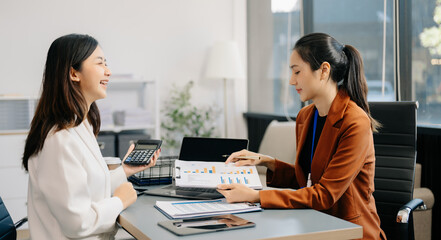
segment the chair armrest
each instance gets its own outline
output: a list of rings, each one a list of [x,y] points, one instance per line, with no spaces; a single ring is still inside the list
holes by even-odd
[[[23,218],[14,224],[16,229],[17,229],[29,220],[27,219],[29,218],[25,217]]]
[[[412,212],[413,211],[417,208],[421,206],[426,209],[426,205],[425,207],[423,200],[419,199],[413,199],[400,208],[397,215],[396,222],[401,223],[408,223],[410,217]]]
[[[401,206],[400,210],[407,208],[412,210],[410,211],[414,211],[417,207],[423,206],[424,204],[423,200],[419,199],[414,199],[412,200],[407,203],[402,207]]]

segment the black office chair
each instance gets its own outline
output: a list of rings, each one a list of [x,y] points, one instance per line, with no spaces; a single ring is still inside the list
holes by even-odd
[[[412,200],[416,159],[416,125],[418,102],[369,102],[372,117],[377,120],[382,124],[382,128],[379,129],[379,133],[374,133],[374,142],[376,159],[375,178],[375,190],[374,195],[379,216],[381,220],[381,227],[384,231],[388,239],[414,239],[412,211],[419,207],[426,207],[421,199]]]
[[[22,225],[28,221],[27,217],[24,218],[20,220],[16,223],[14,224],[1,197],[0,198],[0,240],[15,240],[17,234],[16,229],[20,227]]]

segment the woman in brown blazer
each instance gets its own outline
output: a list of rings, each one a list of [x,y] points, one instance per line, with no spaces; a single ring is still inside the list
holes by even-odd
[[[367,100],[367,86],[360,54],[353,46],[341,44],[327,34],[314,33],[305,36],[298,40],[290,58],[290,66],[292,73],[290,84],[295,86],[302,101],[312,100],[311,104],[300,110],[296,120],[296,131],[297,149],[296,164],[292,165],[268,156],[244,150],[231,154],[226,163],[235,161],[237,165],[262,165],[267,167],[267,186],[299,189],[294,191],[290,190],[265,190],[257,191],[240,184],[224,184],[217,187],[229,202],[260,202],[263,208],[312,208],[352,222],[363,227],[363,239],[386,239],[381,227],[373,196],[375,161],[373,134],[379,124],[371,117]],[[258,156],[258,159],[247,159],[246,156]]]

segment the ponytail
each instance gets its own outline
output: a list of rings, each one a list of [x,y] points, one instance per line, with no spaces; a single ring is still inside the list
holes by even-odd
[[[366,112],[370,119],[373,132],[378,132],[378,130],[381,126],[379,122],[372,118],[369,107],[367,99],[368,88],[364,72],[363,64],[361,56],[357,49],[350,45],[345,45],[342,50],[343,50],[347,58],[347,70],[343,79],[343,83],[341,87],[346,90],[351,100],[353,101],[361,108]]]

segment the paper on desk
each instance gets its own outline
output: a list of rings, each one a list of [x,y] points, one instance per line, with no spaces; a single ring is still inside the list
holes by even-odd
[[[260,208],[260,204],[240,203],[227,203],[225,198],[221,199],[213,200],[179,201],[156,201],[155,207],[169,218],[174,219],[182,219],[186,218],[207,216],[227,214],[240,213],[245,212],[258,211],[263,210]]]
[[[256,168],[255,166],[244,166],[238,167],[231,164],[226,164],[223,162],[187,161],[177,160],[175,161],[176,177],[176,185],[182,187],[216,188],[220,184],[226,184],[237,183],[244,184],[253,189],[262,189],[262,185]]]

